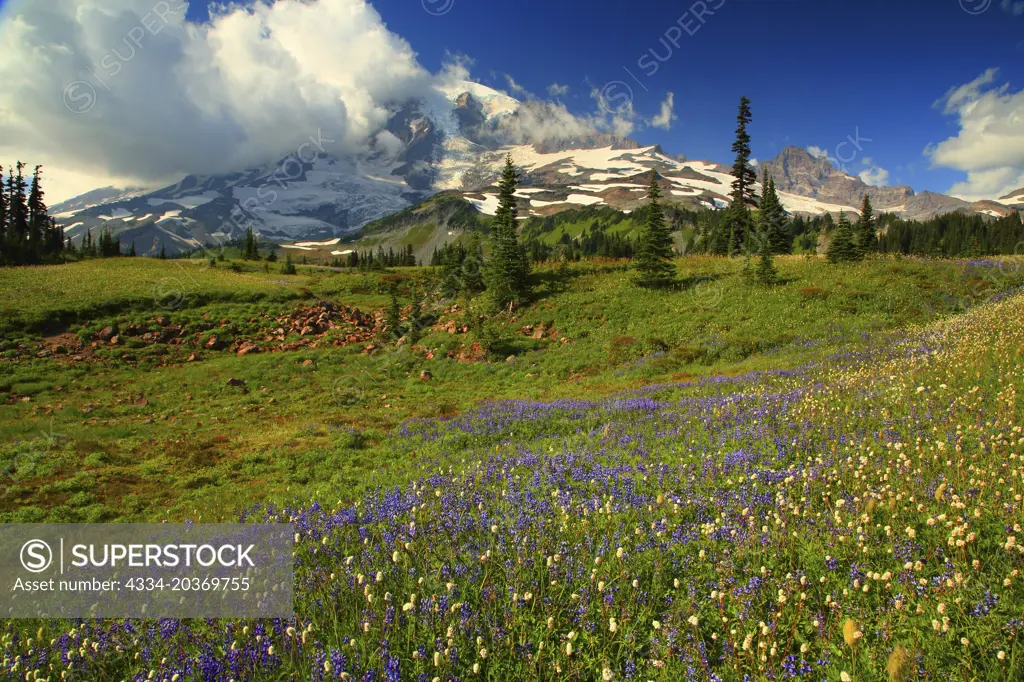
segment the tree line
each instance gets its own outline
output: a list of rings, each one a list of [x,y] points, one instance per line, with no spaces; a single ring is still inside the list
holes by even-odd
[[[0,265],[32,265],[61,262],[65,244],[62,229],[57,226],[55,219],[49,216],[41,181],[41,165],[36,165],[30,180],[24,176],[26,165],[19,160],[9,168],[7,179],[3,180],[3,169],[0,165]]]

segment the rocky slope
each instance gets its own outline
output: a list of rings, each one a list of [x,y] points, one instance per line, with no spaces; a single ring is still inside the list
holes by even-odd
[[[806,150],[798,147],[786,147],[775,159],[762,163],[760,168],[767,168],[774,178],[777,186],[781,191],[802,196],[811,197],[827,203],[848,206],[860,206],[864,195],[869,193],[873,205],[880,209],[899,210],[914,194],[914,189],[905,186],[881,187],[869,186],[857,177],[851,176],[836,168],[827,158],[815,157]]]

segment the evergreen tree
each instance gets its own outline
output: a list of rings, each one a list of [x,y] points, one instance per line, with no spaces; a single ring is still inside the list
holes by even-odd
[[[741,201],[734,198],[725,212],[725,224],[723,228],[727,236],[727,255],[733,256],[738,255],[745,250],[749,250],[749,246],[752,241],[750,237],[753,221],[748,207]]]
[[[285,262],[282,267],[281,272],[284,275],[294,275],[297,273],[296,268],[292,260],[290,253],[289,252],[286,256]]]
[[[253,249],[253,233],[252,231],[251,226],[246,228],[241,251],[243,260],[251,260]]]
[[[136,250],[134,239],[131,243],[129,253],[128,255],[131,257],[135,257],[137,255]]]
[[[28,227],[28,211],[25,192],[26,186],[23,174],[24,163],[18,161],[14,168],[9,169],[9,173],[7,193],[8,231],[8,241],[13,263],[24,263],[29,261],[27,251]]]
[[[754,191],[754,185],[756,181],[756,175],[750,164],[750,137],[745,127],[751,122],[750,100],[745,97],[741,97],[737,119],[736,140],[733,144],[731,149],[736,155],[732,170],[733,179],[732,186],[732,196],[734,200],[738,199],[747,204],[757,206],[757,197]]]
[[[28,222],[28,261],[34,263],[40,263],[46,254],[46,235],[50,221],[44,201],[44,194],[40,182],[40,172],[41,166],[37,165],[33,173],[27,202]]]
[[[664,287],[676,282],[676,269],[672,259],[673,255],[671,235],[658,200],[661,196],[656,172],[652,171],[647,196],[649,202],[645,208],[645,225],[640,235],[635,258],[635,266],[638,274],[636,280],[639,285],[647,287]]]
[[[878,246],[878,242],[873,211],[869,196],[865,194],[863,200],[861,214],[856,224],[856,244],[859,251],[863,254],[869,253],[877,250]]]
[[[759,261],[756,270],[756,277],[758,282],[763,285],[771,285],[776,283],[777,279],[777,271],[773,263],[771,241],[765,237],[761,242],[759,257]]]
[[[841,211],[837,226],[830,236],[827,254],[828,260],[832,263],[849,262],[859,260],[859,255],[853,236],[851,225],[845,214]]]
[[[389,339],[396,340],[400,339],[402,335],[400,311],[400,307],[394,291],[391,294],[390,305],[386,314],[385,321],[386,334]]]
[[[167,257],[165,246],[161,244],[159,253],[158,258],[164,261]]]
[[[786,213],[778,197],[773,177],[769,176],[765,168],[762,181],[763,191],[759,216],[759,230],[763,239],[767,241],[770,254],[782,254],[791,252]]]
[[[3,169],[0,165],[0,265],[9,264],[14,264],[12,249],[13,247],[8,235],[8,223],[7,200],[6,190],[3,180]]]
[[[524,302],[529,296],[529,265],[526,254],[519,244],[517,233],[517,201],[514,195],[518,182],[519,176],[513,164],[512,155],[508,154],[499,184],[499,200],[498,207],[492,222],[492,236],[493,248],[489,266],[489,285],[495,304],[500,308],[510,307],[515,304]]]
[[[422,307],[417,293],[412,304],[408,320],[407,331],[407,336],[410,344],[414,344],[418,342],[422,336],[424,324],[422,313]]]
[[[750,164],[750,137],[746,129],[747,124],[751,122],[750,101],[745,97],[741,97],[737,119],[736,139],[731,148],[736,155],[732,170],[733,179],[730,205],[726,211],[725,220],[728,237],[728,255],[736,255],[745,249],[750,250],[748,242],[752,221],[747,205],[757,206],[757,197],[754,191],[756,175]]]

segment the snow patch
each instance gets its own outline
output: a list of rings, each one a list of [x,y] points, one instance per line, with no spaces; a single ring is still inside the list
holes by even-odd
[[[331,246],[337,244],[341,241],[341,237],[329,240],[320,242],[308,241],[310,242],[298,242],[294,245],[299,246],[305,246],[309,247],[322,246]]]
[[[836,213],[843,211],[847,213],[854,213],[859,215],[859,211],[855,208],[851,206],[833,204],[819,201],[813,198],[783,192],[779,192],[778,195],[783,206],[787,211],[813,214]]]
[[[151,198],[147,199],[147,203],[152,206],[157,206],[168,203],[175,204],[187,209],[191,209],[205,204],[221,196],[215,192],[208,192],[200,195],[190,195],[172,199],[158,198]]]
[[[162,222],[168,221],[179,217],[181,213],[181,210],[173,210],[167,212],[163,214],[161,218],[156,221],[158,224]]]
[[[496,214],[499,203],[498,195],[496,194],[486,193],[483,200],[471,198],[468,199],[481,213],[492,216]]]
[[[98,215],[97,218],[101,220],[111,220],[127,218],[127,217],[132,216],[131,212],[125,209],[121,208],[117,208],[109,215]]]

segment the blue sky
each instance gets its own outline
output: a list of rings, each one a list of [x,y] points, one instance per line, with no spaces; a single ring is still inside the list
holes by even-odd
[[[69,196],[102,184],[155,183],[189,172],[213,172],[218,161],[252,161],[242,152],[293,144],[287,134],[344,116],[342,135],[372,137],[388,98],[411,96],[455,58],[469,61],[471,78],[516,96],[558,100],[582,119],[598,112],[594,91],[632,96],[632,138],[690,158],[730,162],[737,101],[742,94],[753,102],[753,156],[768,159],[790,144],[844,160],[846,171],[885,184],[900,184],[972,198],[993,198],[1024,185],[1024,0],[706,0],[698,2],[571,0],[373,0],[368,8],[361,0],[279,0],[274,10],[255,11],[253,0],[222,6],[211,14],[205,2],[189,2],[185,18],[171,19],[160,34],[142,35],[139,51],[97,82],[114,49],[125,53],[128,38],[161,3],[184,6],[186,0],[69,0],[52,6],[40,0],[0,0],[0,41],[10,47],[0,58],[0,107],[16,112],[13,122],[0,123],[0,156],[40,159],[55,180],[54,194]],[[668,128],[651,124],[672,92],[674,118]],[[95,90],[97,108],[77,90],[67,90],[74,84]],[[84,101],[91,106],[84,116],[74,110]],[[551,94],[554,83],[567,89]]]
[[[1024,84],[1024,18],[999,7],[999,0],[978,14],[968,14],[957,0],[727,0],[703,25],[684,18],[694,34],[684,33],[672,55],[651,77],[636,64],[652,47],[661,58],[670,53],[660,40],[692,4],[688,2],[587,2],[531,0],[476,2],[457,0],[444,16],[426,16],[410,0],[379,0],[374,3],[390,29],[409,40],[424,65],[435,70],[450,51],[474,59],[473,75],[483,82],[507,88],[502,75],[508,74],[529,91],[543,95],[552,81],[571,87],[565,103],[578,112],[594,107],[590,89],[618,79],[631,85],[637,110],[653,115],[669,90],[674,93],[676,120],[669,131],[649,129],[634,135],[642,144],[659,143],[670,153],[729,162],[737,99],[744,94],[753,101],[752,148],[755,158],[770,158],[786,145],[816,146],[848,159],[853,147],[834,148],[859,130],[865,156],[890,172],[889,184],[908,184],[919,190],[945,191],[966,176],[963,171],[932,167],[923,150],[957,133],[957,120],[933,105],[952,87],[968,83],[990,68],[999,68],[999,79],[1019,91]],[[963,0],[967,9],[979,11],[985,0]],[[709,9],[722,0],[708,0]]]

